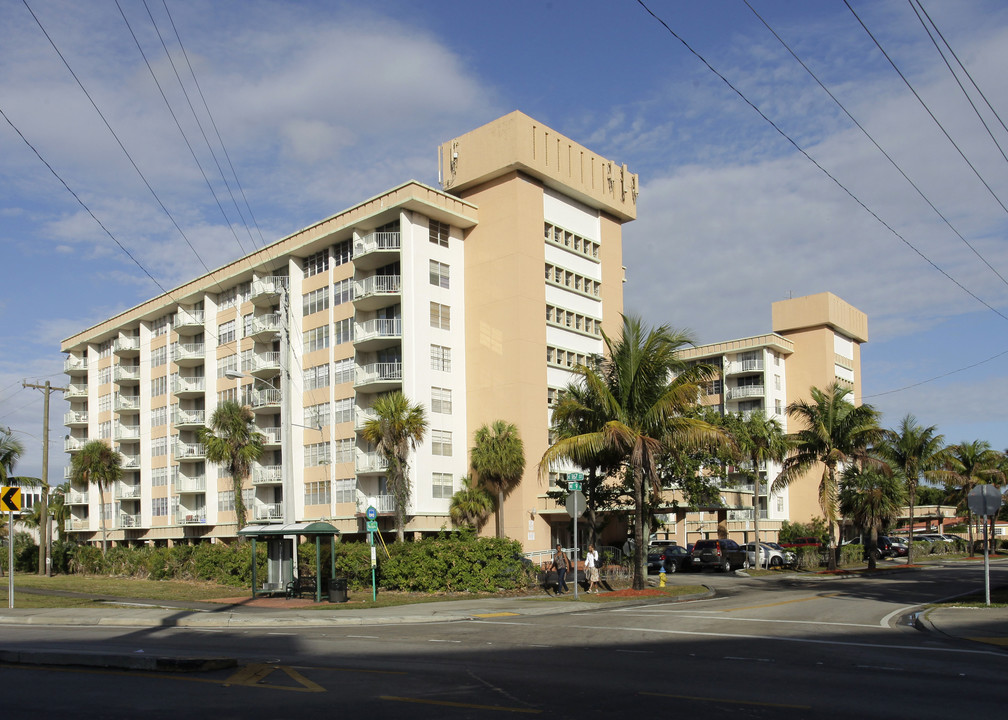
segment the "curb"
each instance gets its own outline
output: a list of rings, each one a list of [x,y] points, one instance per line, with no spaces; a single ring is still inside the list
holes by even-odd
[[[237,666],[236,658],[212,657],[205,658],[195,657],[182,657],[78,651],[36,650],[0,650],[0,663],[27,665],[49,665],[95,667],[100,668],[168,672],[203,672],[233,668]]]

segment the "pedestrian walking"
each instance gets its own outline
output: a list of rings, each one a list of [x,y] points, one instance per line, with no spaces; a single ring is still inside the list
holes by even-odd
[[[599,554],[592,543],[590,544],[586,555],[585,563],[589,584],[587,592],[598,594],[598,585],[600,581],[599,562]]]
[[[571,567],[570,561],[563,551],[561,544],[557,543],[556,551],[553,557],[552,567],[555,568],[557,575],[557,582],[556,595],[563,594],[569,591],[565,581],[565,576],[567,572]]]

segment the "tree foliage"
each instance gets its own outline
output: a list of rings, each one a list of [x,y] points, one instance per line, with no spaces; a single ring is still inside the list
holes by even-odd
[[[503,537],[503,521],[502,517],[505,498],[521,479],[525,466],[525,456],[524,445],[516,425],[503,420],[496,420],[490,425],[483,425],[474,433],[474,442],[470,455],[470,464],[480,483],[496,495],[496,537]]]
[[[199,439],[205,446],[207,460],[226,468],[231,478],[237,527],[239,531],[246,525],[246,509],[242,493],[243,486],[251,472],[252,464],[263,455],[263,436],[255,429],[255,417],[251,408],[234,401],[224,401],[219,404],[212,414],[208,425],[200,430]]]
[[[104,492],[122,477],[122,456],[103,440],[91,440],[84,444],[71,458],[71,481],[86,485],[94,482],[99,492],[99,515],[102,538],[102,553],[107,552],[107,534],[105,514]]]

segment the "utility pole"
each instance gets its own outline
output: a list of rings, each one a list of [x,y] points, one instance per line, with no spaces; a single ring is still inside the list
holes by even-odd
[[[52,386],[48,379],[44,385],[40,385],[23,381],[22,386],[26,388],[30,387],[44,391],[42,455],[42,487],[40,513],[40,534],[38,575],[52,576],[51,558],[52,526],[48,510],[48,494],[49,490],[48,471],[49,443],[49,418],[50,396],[53,391],[65,392],[68,388]]]

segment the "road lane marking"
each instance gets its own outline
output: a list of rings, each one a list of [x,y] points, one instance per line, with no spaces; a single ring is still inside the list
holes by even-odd
[[[428,639],[427,642],[438,643],[461,643],[461,640],[441,639]]]
[[[807,597],[799,598],[771,603],[734,608],[722,609],[718,612],[734,612],[742,610],[762,609],[764,608],[780,606],[796,603],[834,597],[843,594],[842,593],[832,593]]]
[[[741,705],[767,707],[786,709],[793,709],[810,710],[812,706],[804,705],[795,705],[755,701],[733,700],[721,698],[670,694],[653,692],[641,691],[639,695],[705,702],[718,704],[723,703]]]
[[[489,618],[498,617],[517,616],[521,615],[519,613],[511,612],[497,612],[495,613],[490,613],[474,614],[470,617],[479,618]]]
[[[403,697],[397,696],[379,696],[379,699],[390,701],[451,707],[528,714],[539,714],[543,711],[539,709],[487,705],[466,703],[428,699]]]
[[[715,616],[711,615],[694,615],[683,613],[675,615],[679,617],[693,619],[718,620],[719,622],[724,620],[746,622],[757,622],[777,624],[809,624],[819,626],[833,626],[848,627],[877,628],[878,626],[874,624],[869,624],[834,622],[814,620],[793,620],[762,618],[728,617],[720,615]]]
[[[379,639],[379,636],[361,635],[347,635],[344,637],[348,638],[371,639]]]
[[[242,668],[221,683],[225,686],[238,685],[254,687],[263,687],[300,692],[327,692],[324,688],[310,680],[291,667],[253,663]],[[278,670],[282,672],[297,683],[300,687],[293,687],[263,683],[266,677]]]

